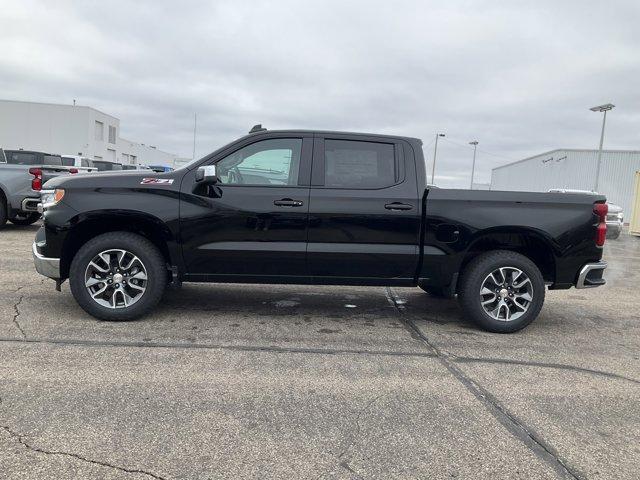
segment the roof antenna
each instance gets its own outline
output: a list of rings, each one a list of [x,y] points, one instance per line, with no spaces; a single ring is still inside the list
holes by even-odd
[[[265,131],[267,131],[267,129],[262,127],[262,124],[257,124],[253,126],[249,132],[250,134]]]

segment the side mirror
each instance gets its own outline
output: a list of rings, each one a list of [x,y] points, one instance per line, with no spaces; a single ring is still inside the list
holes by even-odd
[[[219,180],[216,174],[216,165],[206,165],[198,168],[195,175],[195,181],[201,183],[211,185],[216,184]]]

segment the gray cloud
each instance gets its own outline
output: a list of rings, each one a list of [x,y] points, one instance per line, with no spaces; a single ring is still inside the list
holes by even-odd
[[[123,136],[190,157],[194,111],[198,113],[198,138],[196,154],[200,156],[245,133],[256,122],[271,128],[321,128],[396,133],[420,137],[428,145],[438,130],[448,135],[439,147],[436,182],[445,186],[467,186],[472,155],[468,140],[479,140],[478,181],[488,181],[491,167],[557,147],[596,147],[601,118],[587,108],[610,100],[618,106],[609,117],[606,147],[639,149],[640,94],[637,85],[640,74],[640,7],[637,1],[544,1],[360,2],[228,1],[206,2],[42,2],[5,0],[0,21],[0,88],[3,98],[69,103],[74,99],[120,117]],[[432,145],[424,151],[431,160]]]

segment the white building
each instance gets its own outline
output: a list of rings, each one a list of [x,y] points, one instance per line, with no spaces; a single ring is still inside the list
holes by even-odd
[[[163,165],[173,167],[183,159],[174,154],[162,151],[155,147],[120,138],[120,119],[90,107],[84,106],[28,102],[8,100],[0,100],[0,148],[32,150],[58,154],[86,155],[92,158],[119,162],[125,164]]]
[[[598,150],[574,149],[557,149],[492,169],[491,190],[534,191],[544,192],[554,188],[589,190],[595,190]],[[604,194],[610,202],[620,205],[624,209],[625,217],[630,218],[633,200],[635,172],[640,170],[640,151],[618,150],[603,150],[597,193]]]

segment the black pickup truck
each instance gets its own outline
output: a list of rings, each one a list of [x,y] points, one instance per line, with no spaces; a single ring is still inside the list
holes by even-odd
[[[216,282],[391,286],[417,286],[434,296],[450,297],[457,295],[465,315],[487,330],[513,333],[537,318],[547,289],[587,288],[604,284],[602,252],[606,231],[605,196],[442,189],[427,185],[421,140],[412,137],[317,131],[268,131],[256,125],[248,135],[176,171],[164,173],[135,172],[103,173],[49,180],[42,194],[44,221],[32,247],[37,272],[57,280],[57,288],[68,277],[72,294],[83,309],[99,319],[124,320],[136,318],[156,307],[168,282]]]

